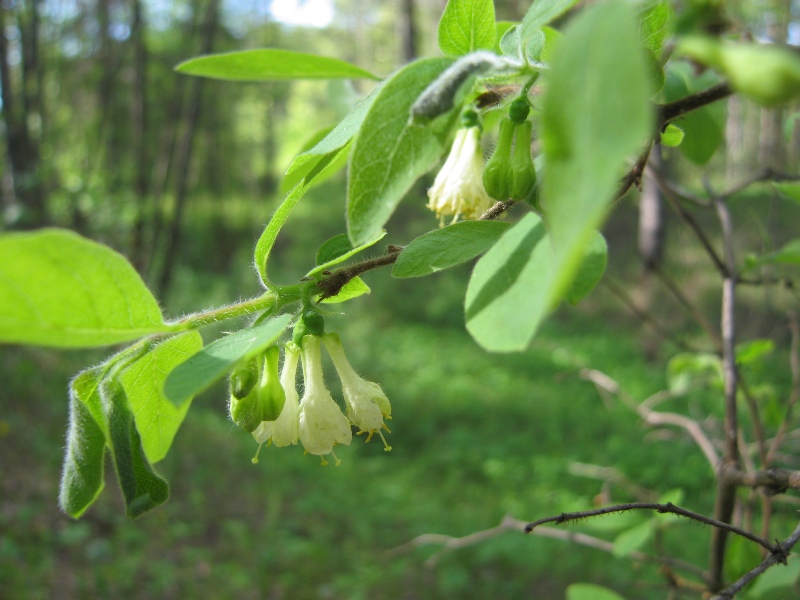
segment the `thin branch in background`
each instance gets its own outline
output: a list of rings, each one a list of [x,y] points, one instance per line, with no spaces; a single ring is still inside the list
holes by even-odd
[[[659,106],[659,125],[661,131],[671,121],[693,110],[715,102],[725,98],[733,94],[733,90],[727,82],[723,82],[701,92],[696,93],[681,99]]]
[[[718,333],[711,325],[705,317],[686,297],[677,285],[664,271],[659,265],[653,265],[652,270],[663,284],[689,313],[712,341],[717,349],[718,352],[722,353],[722,341]]]
[[[386,555],[392,557],[406,553],[416,548],[437,544],[443,547],[426,560],[426,566],[435,567],[446,552],[475,545],[511,531],[524,533],[527,522],[505,515],[498,526],[475,532],[462,537],[456,537],[440,534],[423,534],[401,545],[387,551]],[[566,541],[610,553],[614,553],[614,544],[605,540],[582,533],[572,532],[550,527],[538,527],[531,535]],[[705,572],[700,568],[688,562],[668,557],[656,557],[637,551],[632,551],[624,556],[631,560],[659,564],[682,570],[704,580]],[[683,586],[702,592],[706,587],[692,586],[690,581]]]
[[[723,374],[725,406],[724,415],[723,461],[718,474],[717,493],[714,510],[715,519],[724,523],[730,523],[735,505],[737,485],[726,476],[724,471],[739,467],[738,444],[738,417],[736,400],[738,385],[735,350],[735,296],[736,278],[732,220],[729,209],[725,201],[714,194],[706,180],[706,188],[715,206],[722,231],[725,262],[723,273],[721,321],[723,348]],[[716,591],[721,588],[722,582],[727,530],[718,526],[712,533],[709,567],[711,591]]]
[[[719,457],[711,441],[697,422],[686,416],[674,413],[657,412],[650,409],[647,401],[637,405],[634,399],[628,396],[615,381],[600,371],[588,369],[582,369],[580,373],[581,378],[590,381],[600,388],[619,396],[625,404],[637,412],[646,423],[656,426],[671,425],[683,428],[692,438],[704,454],[710,465],[712,470],[716,471],[720,463]]]
[[[642,321],[648,325],[662,338],[673,343],[683,350],[694,352],[700,352],[700,349],[696,348],[692,345],[676,337],[665,328],[659,324],[647,313],[638,307],[622,288],[615,283],[609,278],[605,276],[601,282],[612,294],[626,306]]]
[[[800,525],[798,525],[790,536],[765,558],[762,563],[744,575],[734,583],[717,594],[710,600],[730,600],[750,582],[771,567],[777,564],[786,564],[787,557],[794,546],[800,539]]]
[[[800,399],[800,327],[798,324],[797,314],[793,311],[789,311],[788,315],[791,334],[790,357],[790,365],[792,376],[792,387],[784,418],[778,430],[767,455],[767,467],[772,463],[783,439],[792,417],[794,407]]]
[[[755,398],[745,381],[739,373],[738,378],[739,387],[744,395],[756,437],[756,443],[762,468],[768,468],[768,455],[766,445],[766,438],[757,403]]]
[[[567,513],[545,518],[529,523],[525,527],[525,532],[529,533],[539,526],[548,523],[562,524],[597,516],[633,510],[654,510],[661,514],[673,514],[691,519],[741,536],[765,548],[772,553],[778,551],[778,547],[768,541],[742,529],[732,525],[677,506],[669,502],[664,504],[660,503],[629,503],[585,511]]]

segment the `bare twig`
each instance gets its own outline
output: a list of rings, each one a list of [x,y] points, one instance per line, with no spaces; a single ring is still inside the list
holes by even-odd
[[[392,556],[403,554],[419,547],[437,544],[443,547],[426,561],[426,565],[431,567],[436,565],[445,552],[471,546],[493,538],[510,531],[516,531],[524,533],[526,522],[506,515],[498,526],[475,532],[463,537],[456,537],[440,534],[423,534],[408,542],[387,551],[387,555]],[[566,541],[610,553],[614,553],[614,544],[605,540],[582,533],[567,531],[550,527],[538,527],[532,534],[541,537]],[[705,573],[702,569],[690,563],[681,560],[668,557],[656,557],[637,551],[632,551],[625,556],[631,560],[660,564],[665,565],[691,573],[701,579],[705,579]]]
[[[764,561],[756,567],[744,575],[730,586],[726,588],[716,595],[710,600],[730,600],[750,582],[771,567],[777,564],[786,564],[787,557],[791,550],[800,540],[800,525],[798,525],[790,536],[782,543],[777,545],[775,550],[771,551]]]
[[[671,425],[683,428],[692,438],[704,454],[712,469],[716,471],[720,463],[719,457],[711,441],[698,423],[690,418],[680,414],[652,411],[646,403],[638,404],[623,391],[615,381],[600,371],[584,369],[580,371],[580,376],[611,393],[616,394],[630,407],[638,413],[645,422],[653,426]]]
[[[734,92],[726,81],[706,90],[691,95],[670,103],[659,106],[659,123],[661,131],[671,121],[684,114],[701,107],[712,103],[731,95]]]
[[[766,540],[733,525],[684,509],[669,502],[665,504],[657,503],[627,503],[598,509],[568,513],[563,513],[559,515],[545,518],[529,523],[525,527],[525,532],[529,533],[538,526],[547,523],[561,524],[596,516],[633,510],[655,510],[661,514],[669,513],[695,520],[722,530],[740,535],[762,546],[771,552],[775,552],[777,547]]]
[[[723,374],[725,398],[724,443],[723,461],[719,469],[714,514],[716,520],[725,523],[730,523],[735,505],[736,483],[726,476],[726,470],[737,469],[739,465],[738,448],[738,419],[736,399],[738,384],[735,351],[735,294],[736,278],[732,220],[727,204],[720,198],[715,196],[706,180],[706,188],[716,208],[722,231],[725,259],[722,296],[721,325],[723,348]],[[721,589],[727,530],[718,526],[712,531],[709,567],[711,592]]]
[[[770,469],[752,472],[743,472],[739,470],[729,469],[726,473],[726,477],[733,483],[738,485],[750,487],[763,487],[768,493],[775,494],[783,493],[788,489],[800,489],[800,471],[785,469]]]
[[[785,415],[782,421],[767,455],[765,467],[769,466],[772,462],[785,435],[791,419],[794,407],[800,399],[800,327],[798,323],[797,315],[793,311],[789,313],[789,325],[791,333],[790,358],[790,365],[792,376],[792,388]]]

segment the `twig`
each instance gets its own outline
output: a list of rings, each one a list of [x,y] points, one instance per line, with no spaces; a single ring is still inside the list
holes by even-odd
[[[771,551],[764,561],[756,567],[744,575],[734,583],[717,594],[710,600],[730,600],[750,582],[771,567],[777,564],[786,564],[787,558],[791,550],[800,539],[800,525],[798,525],[790,536],[782,543],[778,544],[775,550]]]
[[[704,454],[712,469],[716,471],[720,463],[719,457],[711,441],[697,422],[688,417],[675,413],[656,412],[650,409],[647,403],[638,404],[623,391],[615,381],[600,371],[584,369],[579,372],[581,377],[610,392],[619,395],[627,405],[637,412],[644,421],[654,426],[667,425],[672,425],[680,427],[687,431]]]
[[[779,548],[766,540],[733,525],[684,509],[669,502],[665,504],[657,503],[628,503],[586,511],[582,511],[570,513],[563,513],[559,515],[545,518],[529,523],[525,527],[525,532],[529,533],[539,525],[550,523],[560,524],[596,516],[632,510],[655,510],[661,514],[669,513],[695,520],[722,530],[740,535],[762,546],[771,552],[776,552]]]
[[[732,220],[727,204],[720,198],[715,195],[706,181],[706,188],[716,208],[722,231],[725,262],[723,273],[721,324],[723,347],[723,373],[725,402],[724,439],[724,451],[723,460],[718,473],[717,493],[714,511],[715,520],[725,523],[730,523],[733,513],[737,486],[734,481],[727,477],[725,471],[734,468],[738,469],[738,419],[736,398],[738,386],[735,351],[735,294],[736,278]],[[727,529],[717,527],[712,532],[709,567],[710,579],[710,590],[715,591],[721,588],[727,533]]]
[[[726,81],[706,90],[660,106],[659,109],[659,125],[661,131],[671,121],[693,110],[715,102],[731,95],[734,92]]]
[[[695,352],[699,352],[699,349],[684,341],[676,337],[654,320],[650,315],[639,308],[621,288],[609,278],[606,277],[601,280],[601,284],[607,288],[612,294],[626,306],[643,322],[651,327],[661,338],[672,342],[682,349],[688,351]]]
[[[456,537],[440,534],[423,534],[401,545],[387,551],[387,556],[396,556],[410,551],[418,547],[439,544],[443,547],[426,561],[426,565],[430,567],[436,565],[445,551],[455,550],[474,545],[493,538],[510,531],[516,531],[524,533],[526,522],[506,515],[497,526],[461,537]],[[582,533],[567,531],[550,527],[538,527],[532,534],[541,537],[566,541],[610,553],[614,553],[614,544],[602,539]],[[637,551],[632,551],[624,556],[632,560],[667,565],[693,574],[702,579],[706,577],[702,569],[690,563],[681,560],[668,557],[656,557]]]
[[[752,487],[761,487],[771,494],[777,494],[785,492],[788,489],[800,489],[800,471],[776,468],[752,472],[744,472],[734,469],[729,469],[725,476],[733,483],[741,486]]]
[[[798,324],[797,316],[793,311],[789,313],[789,325],[791,333],[790,358],[790,365],[792,376],[792,388],[788,404],[786,408],[786,413],[767,455],[767,463],[765,467],[769,466],[772,462],[786,432],[791,418],[794,407],[800,398],[800,327]]]

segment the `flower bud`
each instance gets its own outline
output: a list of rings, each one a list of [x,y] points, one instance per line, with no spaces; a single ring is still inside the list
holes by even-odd
[[[310,335],[320,336],[324,334],[325,324],[324,317],[317,311],[311,308],[308,308],[303,311],[302,317],[302,321],[305,326],[306,334],[312,334]]]
[[[243,399],[248,396],[259,379],[259,363],[258,359],[254,358],[244,364],[236,368],[231,372],[230,379],[230,391],[232,396],[238,400]]]
[[[507,200],[511,194],[511,180],[509,167],[511,156],[511,148],[514,129],[514,125],[510,119],[504,118],[500,123],[497,143],[494,152],[484,168],[482,181],[487,194],[495,200]]]
[[[509,117],[514,124],[521,124],[525,122],[530,112],[530,105],[526,98],[522,97],[517,97],[511,104],[509,108]]]
[[[230,417],[236,425],[248,432],[252,432],[257,428],[261,421],[258,399],[258,388],[254,387],[246,397],[238,399],[231,394],[229,409]]]
[[[510,167],[511,177],[511,198],[518,200],[525,200],[533,191],[536,184],[536,173],[530,150],[532,127],[530,120],[516,125],[516,143]]]
[[[278,369],[279,357],[280,353],[277,346],[272,346],[266,352],[264,356],[264,366],[262,373],[258,391],[258,407],[259,423],[262,421],[274,421],[279,417],[284,406],[285,400],[285,393],[280,381]]]

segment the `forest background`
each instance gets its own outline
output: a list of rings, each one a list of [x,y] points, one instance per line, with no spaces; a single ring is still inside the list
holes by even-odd
[[[616,208],[604,229],[611,259],[605,282],[573,311],[557,311],[527,353],[489,356],[464,332],[462,299],[468,266],[421,281],[393,280],[387,271],[367,275],[373,293],[349,304],[340,331],[359,370],[381,384],[395,405],[391,454],[360,444],[341,450],[342,466],[321,468],[315,458],[265,449],[258,465],[252,465],[253,441],[227,420],[223,385],[198,397],[160,470],[173,485],[170,503],[134,523],[125,519],[117,491],[105,494],[80,522],[60,514],[56,502],[67,415],[66,386],[71,375],[103,353],[0,348],[0,590],[10,598],[139,597],[339,598],[560,597],[573,582],[596,582],[633,598],[664,597],[659,567],[631,559],[631,549],[613,552],[513,530],[444,554],[438,544],[404,545],[424,533],[461,536],[494,527],[507,516],[524,521],[642,495],[681,497],[683,505],[709,515],[714,477],[700,452],[682,431],[646,427],[640,416],[615,398],[599,396],[586,371],[606,374],[638,401],[670,386],[668,364],[698,332],[692,317],[664,288],[666,271],[711,322],[720,318],[713,269],[676,217],[664,210],[655,235],[639,207],[660,198],[649,181]],[[174,65],[198,54],[269,46],[335,56],[385,76],[417,55],[435,54],[435,30],[445,2],[309,1],[304,24],[258,1],[7,0],[0,5],[0,53],[3,137],[0,191],[5,229],[67,226],[128,256],[172,316],[258,293],[251,260],[252,246],[290,183],[282,176],[291,159],[314,139],[313,129],[338,122],[368,89],[363,82],[223,83],[175,74]],[[727,113],[699,142],[722,149],[702,165],[669,148],[662,155],[663,169],[688,189],[702,190],[704,177],[719,190],[729,189],[765,167],[796,176],[800,145],[794,105],[768,111],[737,97],[725,101]],[[345,232],[341,204],[346,184],[342,171],[311,189],[275,249],[275,278],[295,278],[320,240]],[[770,338],[776,346],[752,367],[772,382],[775,398],[787,397],[791,383],[786,299],[773,289],[757,289],[740,301],[740,340]],[[799,207],[769,186],[751,186],[730,200],[735,219],[769,231],[771,238],[736,239],[742,249],[772,250],[791,238]],[[731,2],[728,8],[764,41],[800,42],[800,6],[778,0]],[[437,225],[424,206],[432,175],[414,188],[389,225],[389,241],[403,243]],[[644,543],[702,563],[708,531],[683,523]],[[630,515],[569,527],[612,543],[645,519]],[[775,499],[775,538],[791,529],[798,501],[787,493]],[[497,19],[519,21],[529,4],[497,1]],[[688,413],[719,398],[719,390],[700,389],[679,410]],[[781,464],[797,469],[791,438]]]

